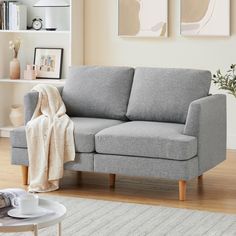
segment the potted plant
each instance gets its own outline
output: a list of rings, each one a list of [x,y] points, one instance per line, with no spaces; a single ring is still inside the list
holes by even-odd
[[[230,68],[224,76],[219,69],[216,73],[216,74],[213,75],[213,81],[218,87],[220,89],[228,91],[228,93],[236,97],[236,64],[232,64]]]

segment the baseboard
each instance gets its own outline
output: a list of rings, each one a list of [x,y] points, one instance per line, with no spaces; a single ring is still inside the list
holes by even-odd
[[[12,129],[13,131],[13,127],[1,127],[0,130],[0,137],[7,138],[11,137],[10,136],[10,133]]]
[[[228,135],[227,140],[227,149],[235,149],[236,151],[236,135]]]
[[[9,138],[10,136],[10,132],[8,131],[0,131],[0,137],[5,138]]]

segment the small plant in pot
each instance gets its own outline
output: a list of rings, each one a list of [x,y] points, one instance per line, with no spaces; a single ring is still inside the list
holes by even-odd
[[[225,90],[229,92],[228,93],[236,97],[236,64],[232,64],[230,68],[224,76],[219,69],[216,73],[216,74],[213,75],[213,83],[217,85],[219,89]]]

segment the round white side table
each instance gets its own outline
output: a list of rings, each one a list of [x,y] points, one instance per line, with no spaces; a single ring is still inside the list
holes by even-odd
[[[5,219],[0,219],[0,232],[3,233],[10,233],[27,232],[32,231],[34,236],[39,236],[38,231],[41,229],[58,224],[58,236],[62,236],[62,230],[61,223],[65,217],[66,213],[66,209],[62,204],[49,200],[41,199],[40,198],[39,203],[40,206],[53,211],[55,213],[44,216],[36,218],[30,219],[16,219],[8,217],[4,218]]]

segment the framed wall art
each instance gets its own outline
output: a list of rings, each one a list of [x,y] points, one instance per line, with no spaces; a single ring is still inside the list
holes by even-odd
[[[37,78],[40,79],[61,79],[62,68],[63,56],[63,49],[61,48],[35,48],[34,59],[34,63],[37,67]]]
[[[118,0],[118,36],[142,37],[168,37],[168,0]]]
[[[230,0],[202,0],[201,3],[197,0],[181,0],[181,24],[180,29],[181,35],[190,36],[230,36]]]

